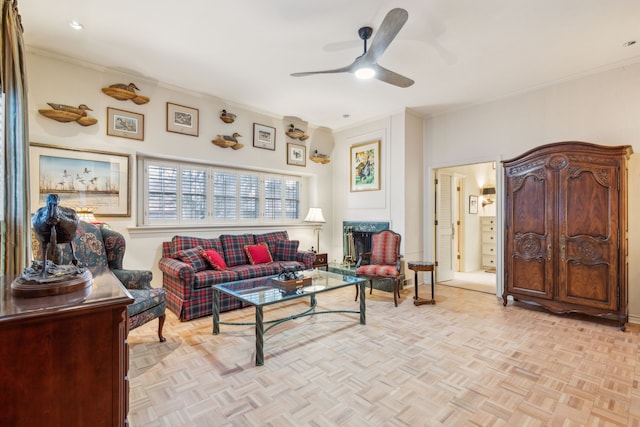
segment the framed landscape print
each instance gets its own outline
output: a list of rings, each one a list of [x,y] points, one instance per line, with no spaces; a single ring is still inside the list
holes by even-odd
[[[352,192],[380,190],[380,140],[351,146],[350,151],[350,179]]]
[[[254,123],[253,138],[253,145],[254,147],[272,150],[276,151],[275,150],[276,129],[272,127],[267,126],[256,123]]]
[[[44,206],[48,194],[53,193],[60,195],[60,205],[71,208],[92,207],[96,216],[130,216],[130,155],[101,151],[70,148],[35,143],[31,143],[29,152],[31,172],[30,193],[31,211],[35,212],[38,208]]]
[[[107,135],[144,141],[144,115],[142,114],[107,107]]]
[[[194,136],[199,136],[199,110],[197,109],[184,106],[167,102],[167,131],[177,133]]]
[[[291,143],[287,143],[287,164],[289,165],[306,166],[306,146]]]

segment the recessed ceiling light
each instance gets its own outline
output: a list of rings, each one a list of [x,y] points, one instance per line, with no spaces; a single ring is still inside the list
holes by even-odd
[[[69,22],[69,26],[74,29],[76,30],[80,30],[83,29],[83,25],[77,21],[73,20]]]
[[[637,43],[636,42],[635,40],[632,40],[628,41],[624,43],[623,42],[623,47],[628,47],[633,45]]]
[[[345,119],[350,117],[350,115],[348,114],[343,114],[343,116],[341,117],[345,118]]]

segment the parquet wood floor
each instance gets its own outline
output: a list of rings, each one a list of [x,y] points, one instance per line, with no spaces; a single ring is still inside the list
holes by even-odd
[[[443,286],[436,286],[437,305],[413,306],[410,287],[402,291],[402,301],[396,309],[391,294],[376,290],[367,300],[367,326],[360,325],[355,314],[326,314],[289,321],[267,332],[265,339],[265,366],[255,367],[254,331],[251,326],[221,326],[221,335],[212,336],[212,316],[181,324],[170,311],[165,326],[166,343],[157,342],[156,321],[130,332],[130,421],[132,426],[285,426],[543,426],[562,427],[585,426],[640,426],[640,326],[629,324],[626,332],[619,331],[612,322],[587,320],[578,315],[560,316],[510,303],[506,309],[494,295]],[[348,288],[318,295],[319,309],[357,309],[353,289]],[[302,310],[302,300],[279,308],[265,309],[265,320]],[[252,308],[221,314],[225,321],[251,321],[255,312]],[[428,286],[422,286],[420,295],[428,293]]]

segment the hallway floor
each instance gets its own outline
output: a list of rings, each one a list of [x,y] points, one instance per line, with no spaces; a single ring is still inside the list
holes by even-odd
[[[438,285],[448,286],[481,292],[487,293],[495,295],[496,291],[496,282],[497,278],[495,273],[488,273],[483,270],[479,270],[472,272],[454,272],[454,279],[449,281],[437,282]]]

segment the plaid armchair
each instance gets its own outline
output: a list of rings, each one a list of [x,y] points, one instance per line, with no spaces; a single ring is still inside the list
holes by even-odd
[[[122,234],[112,229],[107,224],[103,223],[96,225],[80,221],[73,242],[76,258],[91,270],[101,267],[108,267],[121,282],[135,300],[128,307],[128,322],[130,330],[157,318],[159,319],[158,334],[160,342],[165,342],[162,331],[166,315],[166,294],[164,289],[151,287],[152,272],[147,270],[126,270],[122,268],[123,260],[126,247],[126,242]],[[71,264],[72,257],[69,245],[64,245],[62,249],[61,264]],[[38,241],[32,233],[33,253],[35,258],[40,260],[41,254]]]
[[[365,253],[360,256],[356,265],[356,276],[369,279],[370,285],[370,293],[372,293],[373,286],[372,279],[389,279],[394,281],[394,286],[393,290],[395,307],[398,303],[400,283],[401,257],[400,250],[401,235],[389,230],[385,230],[372,235],[372,249],[370,253]],[[358,297],[358,287],[356,287],[356,300]],[[368,264],[366,261],[367,257],[369,260]]]

